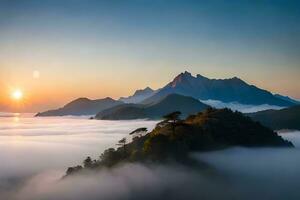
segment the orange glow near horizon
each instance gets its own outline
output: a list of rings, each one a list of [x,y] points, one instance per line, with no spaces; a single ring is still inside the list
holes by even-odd
[[[99,73],[95,73],[87,72],[80,75],[75,72],[73,76],[67,76],[63,73],[59,73],[55,76],[53,70],[43,71],[42,77],[39,70],[28,70],[12,73],[7,69],[2,71],[8,76],[1,77],[0,83],[0,105],[1,111],[26,112],[39,112],[60,107],[77,98],[82,97],[86,97],[92,99],[99,99],[107,97],[111,97],[117,99],[122,96],[128,96],[133,94],[135,90],[149,86],[155,89],[163,86],[172,80],[179,72],[164,72],[163,79],[157,78],[157,81],[152,81],[156,79],[154,74],[147,73],[149,77],[145,78],[129,79],[130,75],[126,75],[126,73],[121,73],[125,76],[119,76],[115,75],[111,72]],[[271,84],[265,81],[265,77],[262,75],[255,80],[248,76],[236,75],[248,83],[273,92],[291,96],[295,98],[299,98],[297,87],[299,85],[290,86],[292,81],[276,77],[277,81]],[[196,72],[210,78],[227,78],[232,76],[230,74],[222,76],[221,74],[215,76],[213,72],[207,73]],[[195,71],[189,70],[194,76],[196,73]],[[139,73],[139,77],[143,77]]]

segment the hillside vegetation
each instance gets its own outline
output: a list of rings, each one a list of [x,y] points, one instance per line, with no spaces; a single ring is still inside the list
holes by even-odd
[[[179,119],[180,112],[174,112],[165,116],[163,121],[159,123],[152,131],[148,133],[146,128],[141,128],[129,133],[132,137],[131,142],[127,143],[128,138],[124,138],[119,141],[117,149],[111,148],[105,150],[97,160],[93,160],[89,157],[84,161],[83,166],[77,166],[68,168],[67,175],[86,169],[101,169],[104,167],[112,167],[124,162],[165,162],[170,160],[183,163],[190,163],[189,153],[194,152],[198,152],[222,149],[234,146],[253,147],[293,147],[292,143],[283,139],[270,129],[263,126],[259,123],[254,121],[238,112],[233,112],[228,109],[214,109],[210,108],[195,115],[191,115],[184,120]]]

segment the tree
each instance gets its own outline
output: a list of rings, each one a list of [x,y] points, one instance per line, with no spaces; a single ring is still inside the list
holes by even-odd
[[[181,119],[178,117],[182,114],[181,113],[180,111],[177,111],[170,113],[162,117],[167,121],[175,124],[177,122]]]
[[[123,138],[122,139],[118,141],[117,145],[120,146],[125,146],[126,145],[126,141],[127,141],[125,137]]]
[[[165,119],[161,122],[159,123],[164,124],[171,124],[172,128],[172,131],[174,135],[175,133],[175,128],[176,124],[180,121],[179,115],[180,117],[181,113],[180,111],[177,111],[170,113],[162,117]]]
[[[117,145],[123,147],[124,155],[126,151],[125,152],[126,148],[126,143],[127,141],[125,137],[123,138],[122,139],[118,141]]]
[[[93,164],[93,163],[92,159],[88,156],[84,161],[83,163],[85,168],[92,168]]]
[[[70,175],[71,174],[79,171],[82,170],[82,166],[79,165],[74,167],[69,167],[66,172],[66,175]]]
[[[129,135],[133,135],[133,139],[132,137],[133,141],[135,138],[143,136],[143,134],[147,132],[149,130],[145,127],[141,127],[143,128],[138,128],[133,131],[130,133],[129,134]]]
[[[118,162],[121,158],[122,159],[120,155],[121,155],[119,151],[117,151],[113,148],[108,148],[110,149],[106,149],[100,156],[100,162],[98,162],[105,166],[111,166]]]

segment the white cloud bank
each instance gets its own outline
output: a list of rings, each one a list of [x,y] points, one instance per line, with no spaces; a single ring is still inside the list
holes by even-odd
[[[125,136],[134,129],[141,127],[148,127],[150,131],[154,126],[156,122],[140,120],[134,121],[108,121],[90,120],[79,117],[53,117],[33,118],[32,115],[9,115],[5,114],[0,119],[0,159],[1,163],[0,167],[0,200],[3,195],[1,191],[5,191],[15,187],[20,182],[27,180],[27,178],[46,171],[60,171],[60,177],[67,167],[80,164],[86,156],[92,156],[96,158],[100,155],[102,151],[109,147],[114,147],[118,140]]]
[[[249,113],[261,111],[270,109],[274,109],[277,110],[285,108],[280,106],[265,104],[259,105],[255,105],[241,104],[237,102],[231,102],[227,103],[217,100],[213,100],[209,99],[211,100],[200,100],[201,102],[216,108],[229,108],[234,111],[239,111],[243,113]]]
[[[183,200],[187,199],[191,200],[202,199],[214,200],[221,199],[225,200],[238,199],[251,200],[255,199],[290,200],[298,200],[300,197],[300,193],[298,188],[300,183],[300,174],[298,173],[300,166],[300,149],[274,148],[248,149],[246,148],[234,148],[221,151],[217,151],[208,153],[194,154],[192,156],[197,159],[204,161],[210,165],[213,169],[205,171],[198,171],[195,169],[172,165],[157,165],[147,166],[140,164],[127,164],[111,170],[103,170],[97,173],[93,172],[68,178],[62,181],[58,181],[61,175],[59,172],[49,172],[37,175],[28,180],[15,192],[6,193],[7,197],[13,200],[54,200],[58,199],[71,200],[81,200],[85,199],[94,200],[98,199],[115,200],[136,200],[140,199],[149,200],[155,199],[160,200],[170,199]],[[295,132],[288,135],[300,140],[300,132]]]
[[[218,199],[245,199],[300,200],[299,186],[300,182],[300,131],[282,134],[286,139],[290,139],[297,147],[293,149],[281,148],[276,149],[266,148],[257,149],[235,148],[207,153],[193,154],[192,156],[209,164],[213,170],[204,171],[172,165],[164,166],[147,166],[139,164],[127,164],[111,170],[103,170],[97,173],[93,173],[71,177],[60,181],[61,177],[67,167],[79,164],[85,156],[90,155],[95,158],[107,147],[112,145],[121,137],[127,135],[130,130],[142,126],[154,127],[155,122],[143,121],[134,121],[118,122],[63,118],[21,119],[16,123],[12,118],[5,118],[4,123],[0,122],[0,200],[82,200],[86,199],[93,200],[103,199],[108,200],[171,199],[182,200],[207,199],[211,200]]]

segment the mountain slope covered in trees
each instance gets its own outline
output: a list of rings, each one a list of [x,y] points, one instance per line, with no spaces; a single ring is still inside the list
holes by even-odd
[[[192,163],[190,159],[189,154],[193,152],[201,152],[222,149],[235,146],[254,147],[293,147],[292,143],[285,140],[275,132],[270,129],[263,126],[259,123],[254,121],[240,113],[232,111],[228,109],[216,109],[210,108],[195,115],[191,115],[184,120],[179,119],[180,112],[174,112],[164,116],[164,120],[158,124],[152,131],[148,133],[146,128],[140,128],[130,133],[132,137],[132,141],[127,143],[128,138],[124,138],[119,141],[117,149],[111,148],[104,151],[98,160],[92,160],[89,156],[84,162],[83,166],[77,166],[68,168],[67,175],[73,174],[84,169],[100,169],[115,166],[124,162],[161,162],[173,161],[187,164]]]

